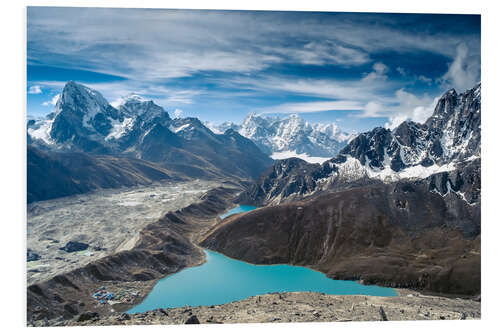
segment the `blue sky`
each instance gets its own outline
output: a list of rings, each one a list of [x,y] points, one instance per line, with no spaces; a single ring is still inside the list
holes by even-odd
[[[432,112],[437,97],[451,87],[461,92],[480,81],[480,15],[379,14],[295,12],[231,11],[28,7],[27,49],[28,115],[38,117],[51,112],[58,95],[67,80],[74,80],[98,90],[111,102],[133,91],[152,99],[172,114],[177,108],[185,116],[193,116],[216,123],[228,120],[240,123],[249,112],[273,115],[295,113],[312,122],[334,122],[347,131],[365,131],[377,126],[392,127],[407,119],[423,122]]]

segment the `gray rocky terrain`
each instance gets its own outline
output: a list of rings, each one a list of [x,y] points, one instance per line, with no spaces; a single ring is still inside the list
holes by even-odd
[[[54,276],[83,266],[98,259],[117,252],[131,249],[138,239],[139,232],[147,225],[156,221],[168,211],[182,208],[199,201],[200,195],[221,184],[214,181],[193,180],[184,182],[171,182],[157,183],[151,186],[143,186],[125,189],[105,190],[92,193],[33,203],[28,205],[27,220],[27,246],[32,258],[36,258],[34,254],[40,257],[36,260],[28,261],[27,266],[28,285],[46,280]],[[70,241],[88,244],[88,250],[69,252],[60,249]]]
[[[425,295],[405,290],[398,290],[400,295],[396,297],[384,297],[353,295],[345,296],[305,292],[293,292],[268,294],[251,297],[244,300],[221,305],[160,309],[132,315],[124,314],[115,314],[102,318],[97,314],[87,313],[71,320],[58,323],[58,325],[153,325],[176,324],[202,324],[284,322],[325,322],[348,321],[368,321],[429,320],[452,320],[479,319],[481,303],[474,300]]]

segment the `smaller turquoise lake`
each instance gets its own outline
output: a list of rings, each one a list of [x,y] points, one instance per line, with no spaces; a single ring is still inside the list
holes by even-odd
[[[244,299],[252,296],[275,292],[309,291],[340,295],[350,295],[357,294],[379,296],[398,296],[394,289],[375,286],[366,286],[354,281],[332,280],[321,273],[305,267],[286,265],[255,265],[232,259],[216,252],[205,250],[207,262],[200,266],[188,268],[160,280],[142,303],[127,311],[128,314],[143,312],[160,308],[170,308],[187,306],[216,305]]]
[[[240,205],[228,211],[227,213],[220,215],[220,218],[223,219],[231,215],[244,212],[247,212],[255,209],[259,207],[247,205]]]

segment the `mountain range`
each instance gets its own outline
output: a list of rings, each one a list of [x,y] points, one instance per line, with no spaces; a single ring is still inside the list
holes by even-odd
[[[349,141],[355,137],[355,134],[349,134],[343,131],[335,123],[317,124],[311,124],[300,117],[296,113],[284,118],[259,116],[254,113],[250,113],[244,120],[241,126],[231,122],[225,122],[217,126],[210,123],[206,125],[216,132],[222,133],[229,129],[233,129],[243,136],[250,139],[265,153],[276,159],[282,159],[296,156],[313,163],[326,160],[336,155]]]
[[[393,130],[378,127],[368,132],[361,133],[340,150],[339,154],[320,165],[307,163],[297,159],[287,159],[277,162],[260,177],[242,196],[242,200],[261,204],[278,203],[308,196],[327,190],[366,185],[376,182],[389,183],[404,179],[427,179],[430,191],[435,191],[443,195],[453,192],[471,204],[476,204],[480,198],[480,187],[478,169],[480,165],[480,135],[481,85],[459,94],[453,89],[446,92],[439,100],[432,115],[425,123],[421,124],[407,120]],[[435,182],[436,174],[445,174],[440,183]]]
[[[231,129],[216,135],[196,118],[183,118],[171,119],[166,111],[151,100],[147,100],[136,94],[132,94],[123,98],[114,107],[97,91],[70,80],[63,89],[53,111],[45,119],[37,120],[29,119],[27,125],[27,141],[29,146],[45,153],[48,161],[60,161],[67,154],[79,153],[80,158],[92,159],[96,156],[114,156],[124,159],[140,160],[153,163],[166,174],[174,174],[181,177],[233,179],[238,182],[258,177],[264,170],[272,164],[272,159],[265,154],[250,140]],[[46,193],[36,188],[40,183],[28,182],[28,192]],[[41,159],[30,159],[38,154],[32,152],[28,154],[28,165],[33,165]],[[28,168],[28,180],[36,178],[29,177],[34,168]],[[75,181],[75,186],[81,188],[90,187],[79,184]],[[44,164],[44,168],[60,166]],[[102,172],[112,169],[102,168]],[[67,170],[70,174],[76,170]]]

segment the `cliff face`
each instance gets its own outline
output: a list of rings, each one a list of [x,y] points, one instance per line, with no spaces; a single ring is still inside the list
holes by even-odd
[[[429,192],[428,183],[407,181],[389,184],[379,184],[326,194],[307,200],[263,208],[245,214],[227,218],[201,242],[202,246],[221,252],[231,257],[259,264],[287,263],[313,267],[336,279],[360,279],[368,283],[375,283],[390,286],[416,288],[445,293],[475,294],[480,292],[480,206],[467,204],[457,193],[450,191],[444,196],[436,191]]]

